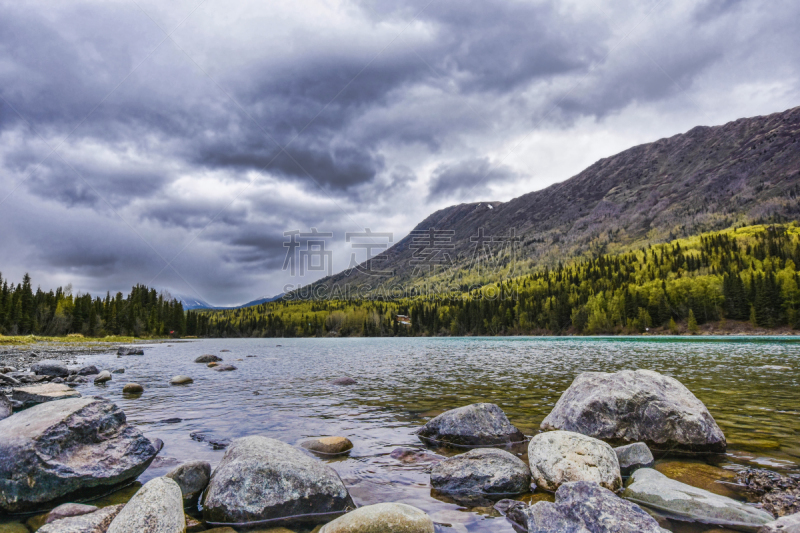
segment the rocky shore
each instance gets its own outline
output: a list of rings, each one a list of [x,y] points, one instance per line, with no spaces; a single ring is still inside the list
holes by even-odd
[[[147,439],[111,400],[82,396],[69,385],[115,379],[114,371],[73,365],[71,352],[57,350],[34,355],[18,353],[12,368],[4,358],[0,370],[0,514],[33,513],[26,530],[44,533],[161,533],[258,531],[263,532],[366,533],[385,532],[432,533],[440,529],[424,511],[399,501],[360,507],[329,461],[350,452],[354,445],[348,438],[332,436],[309,439],[296,447],[266,436],[252,435],[224,442],[224,455],[214,470],[206,461],[188,461],[145,483],[127,503],[97,508],[86,503],[94,497],[114,491],[136,480],[156,458],[164,443]],[[736,486],[744,496],[734,499],[673,479],[654,468],[655,458],[692,454],[696,457],[724,453],[727,445],[724,434],[701,401],[677,380],[652,371],[638,370],[613,373],[580,373],[541,423],[541,431],[530,439],[514,426],[499,406],[489,403],[469,404],[437,415],[415,432],[422,444],[451,449],[449,458],[419,449],[399,448],[390,455],[396,461],[429,464],[430,490],[458,502],[481,500],[494,508],[519,530],[530,532],[664,533],[672,518],[714,527],[763,533],[800,531],[797,499],[800,492],[798,479],[755,468],[738,473]],[[236,366],[222,364],[219,356],[201,355],[194,360],[205,373],[224,366],[235,375]],[[191,376],[174,376],[169,387],[193,387]],[[115,346],[120,358],[137,355],[138,346]],[[546,500],[521,501],[533,491],[553,494]],[[141,394],[145,389],[137,384],[125,384],[123,394]]]

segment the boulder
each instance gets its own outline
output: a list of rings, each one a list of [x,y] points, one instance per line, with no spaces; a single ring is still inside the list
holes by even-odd
[[[537,485],[547,490],[554,491],[564,483],[579,481],[594,482],[614,492],[622,486],[621,474],[618,459],[612,447],[602,441],[581,434],[565,431],[553,431],[539,434],[531,439],[528,449],[528,456],[532,478]]]
[[[224,360],[220,357],[212,354],[205,354],[196,358],[194,362],[197,363],[203,363],[218,362]]]
[[[353,447],[352,441],[344,437],[339,437],[333,436],[331,437],[320,437],[304,441],[301,445],[304,448],[316,453],[327,455],[340,455],[349,452]]]
[[[562,484],[555,494],[555,503],[540,501],[524,510],[523,515],[527,523],[520,525],[527,526],[528,533],[549,533],[553,532],[586,533],[670,533],[658,525],[657,521],[637,505],[620,498],[610,491],[592,482],[580,481]]]
[[[85,366],[77,370],[76,374],[82,376],[98,374],[100,372],[99,371],[96,366],[92,365],[88,365],[90,366]]]
[[[646,444],[640,442],[614,448],[616,454],[620,465],[621,472],[623,476],[628,476],[634,471],[639,468],[649,468],[653,466],[655,461],[653,456]]]
[[[356,380],[350,377],[342,377],[336,378],[329,382],[334,385],[345,386],[353,385],[358,384]]]
[[[120,347],[118,350],[117,355],[120,356],[144,355],[143,349],[139,348],[127,347]]]
[[[758,533],[800,533],[800,513],[784,516],[775,521],[770,522],[758,529]]]
[[[675,379],[649,370],[626,370],[615,373],[587,372],[579,375],[562,395],[551,412],[541,423],[541,430],[567,430],[605,440],[617,445],[642,441],[655,451],[721,453],[727,448],[725,436],[703,403],[694,396],[688,389]]]
[[[69,377],[69,371],[67,367],[63,362],[55,360],[43,360],[35,363],[31,366],[31,371],[38,375],[57,377]]]
[[[63,518],[54,521],[46,524],[36,531],[38,533],[105,533],[111,523],[124,507],[124,504],[120,504],[102,508],[91,513]]]
[[[237,369],[238,368],[232,365],[218,365],[212,368],[215,370],[220,372],[231,371],[232,371]]]
[[[361,507],[338,518],[324,525],[318,533],[382,533],[386,532],[401,533],[434,533],[434,525],[430,517],[420,509],[401,503],[381,503]]]
[[[105,370],[104,370],[94,378],[94,383],[97,384],[101,384],[106,382],[112,380],[112,375],[109,371]]]
[[[667,514],[701,523],[738,529],[742,528],[753,530],[775,519],[770,514],[764,511],[729,498],[670,479],[654,469],[644,468],[635,471],[631,477],[628,485],[622,495],[629,500]]]
[[[12,415],[13,411],[12,405],[8,398],[4,395],[6,394],[0,393],[0,421]]]
[[[13,377],[5,374],[4,373],[0,373],[0,383],[4,383],[9,385],[16,386],[20,385],[21,383],[20,381]]]
[[[49,512],[45,518],[44,523],[46,524],[65,518],[79,516],[92,513],[98,510],[98,507],[91,505],[87,505],[76,503],[67,503],[59,506]]]
[[[189,384],[193,383],[193,379],[191,377],[183,375],[178,375],[171,378],[170,383],[172,385],[180,385]]]
[[[422,441],[431,441],[438,444],[461,446],[479,446],[508,444],[514,442],[524,441],[525,437],[516,427],[512,425],[504,413],[497,405],[489,403],[478,403],[469,405],[448,411],[432,419],[415,432]]]
[[[182,464],[171,471],[164,476],[171,479],[177,483],[181,490],[183,499],[189,501],[196,501],[207,486],[209,482],[211,471],[211,467],[209,463],[204,461],[192,461]]]
[[[40,404],[0,421],[0,510],[12,513],[33,511],[65,501],[78,494],[83,498],[109,490],[135,479],[149,466],[157,452],[149,440],[136,428],[127,424],[124,413],[113,403],[101,398],[72,398]]]
[[[64,384],[40,384],[16,388],[12,389],[12,400],[19,402],[26,407],[56,400],[61,400],[81,397],[81,394]]]
[[[298,449],[280,441],[260,436],[251,436],[234,440],[228,448],[221,461],[213,473],[203,499],[203,517],[213,525],[223,523],[239,523],[310,515],[305,519],[324,521],[355,506],[345,486],[335,471],[327,465],[309,456]]]
[[[431,488],[444,492],[462,494],[520,494],[530,491],[531,476],[529,467],[520,459],[507,451],[491,448],[473,449],[463,454],[443,460],[434,466],[431,471]]]
[[[144,389],[142,385],[135,383],[128,383],[123,386],[123,393],[132,394],[139,394],[144,392]]]
[[[170,478],[159,477],[151,480],[138,490],[112,522],[106,533],[185,533],[186,527],[181,491],[177,483]]]

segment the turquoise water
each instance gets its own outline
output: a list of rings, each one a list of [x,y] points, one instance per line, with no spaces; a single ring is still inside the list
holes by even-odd
[[[260,433],[295,445],[311,436],[338,435],[349,437],[356,445],[348,457],[327,461],[337,470],[359,505],[396,500],[425,509],[447,532],[512,532],[511,526],[487,506],[470,508],[431,495],[425,465],[403,464],[388,455],[399,446],[422,446],[412,432],[426,421],[445,410],[480,401],[496,403],[527,436],[537,432],[539,424],[579,372],[645,368],[671,375],[683,383],[706,404],[729,440],[728,455],[711,465],[668,459],[662,461],[662,470],[725,494],[725,486],[714,483],[736,469],[748,465],[765,466],[784,472],[800,472],[800,373],[800,342],[782,338],[662,338],[512,338],[288,339],[223,339],[148,345],[143,356],[93,355],[81,359],[102,369],[126,368],[104,387],[86,383],[77,388],[85,395],[102,395],[116,402],[146,435],[166,442],[160,458],[141,478],[141,482],[166,472],[179,462],[198,458],[216,464],[224,452],[189,437],[195,431],[220,440]],[[192,360],[204,353],[218,354],[239,369],[233,372],[216,372]],[[120,390],[127,381],[143,384],[146,392],[138,397],[125,397]],[[194,377],[192,386],[169,386],[169,379],[178,373]],[[348,387],[329,385],[329,379],[351,375],[359,384]],[[670,524],[672,531],[704,531],[702,527]],[[536,493],[523,499],[546,499],[552,496]],[[181,418],[179,423],[165,423],[169,418]]]

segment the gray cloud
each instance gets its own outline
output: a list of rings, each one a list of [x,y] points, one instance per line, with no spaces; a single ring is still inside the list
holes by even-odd
[[[301,3],[277,6],[203,4],[175,29],[196,5],[139,2],[146,14],[132,3],[0,3],[0,198],[17,189],[0,211],[3,226],[1,271],[17,275],[31,269],[44,285],[71,280],[87,289],[124,289],[134,283],[149,282],[180,249],[176,262],[153,282],[185,295],[197,289],[205,300],[227,305],[279,290],[283,283],[283,230],[316,227],[342,234],[365,227],[402,234],[433,210],[455,201],[503,200],[570,176],[597,159],[630,145],[686,130],[699,121],[710,124],[798,105],[800,40],[795,28],[800,6],[788,0],[778,1],[767,11],[755,0],[714,0],[653,4],[622,0],[599,4],[549,1],[493,3],[415,0],[403,3],[365,0],[339,6]],[[151,19],[173,34],[174,44]],[[625,132],[612,139],[605,127]],[[336,268],[346,268],[346,253]]]

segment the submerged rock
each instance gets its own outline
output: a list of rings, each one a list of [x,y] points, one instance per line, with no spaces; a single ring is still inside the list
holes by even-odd
[[[205,442],[212,446],[213,449],[218,450],[226,448],[229,446],[230,442],[228,439],[223,439],[207,435],[201,432],[190,432],[190,438],[198,442]]]
[[[646,444],[640,442],[614,448],[616,454],[620,465],[621,472],[623,476],[628,476],[634,471],[639,468],[648,468],[653,466],[655,461],[653,456]]]
[[[127,424],[124,413],[113,403],[99,398],[76,398],[44,403],[18,413],[0,422],[0,510],[12,513],[34,511],[79,495],[83,497],[115,487],[134,479],[146,469],[157,453],[148,439],[137,429]]]
[[[498,445],[524,441],[525,437],[520,430],[513,426],[504,413],[497,405],[489,403],[477,403],[447,411],[432,419],[416,432],[420,439],[424,441],[432,441],[439,444],[461,446],[475,446]]]
[[[694,396],[688,389],[675,379],[649,370],[627,370],[615,373],[588,372],[578,375],[540,426],[544,430],[567,430],[620,444],[644,441],[652,450],[723,453],[726,448],[726,440],[721,430],[703,403]]]
[[[755,529],[773,520],[772,514],[729,498],[670,479],[654,469],[644,468],[634,472],[628,485],[622,496],[641,505],[645,505],[655,510],[702,523],[737,528],[746,528]]]
[[[213,367],[213,370],[220,372],[231,371],[238,370],[236,369],[238,368],[233,365],[218,365]]]
[[[251,436],[234,440],[213,473],[203,499],[203,513],[205,520],[213,524],[238,523],[309,515],[308,520],[321,520],[330,519],[331,515],[356,508],[345,486],[335,471],[327,465],[283,442],[260,436]]]
[[[620,468],[617,456],[611,446],[597,439],[580,434],[566,431],[554,431],[538,434],[531,439],[528,449],[528,456],[532,478],[537,485],[547,490],[555,491],[564,483],[583,481],[594,482],[612,491],[619,489],[622,485]]]
[[[184,533],[186,529],[186,523],[183,507],[183,501],[180,488],[172,479],[160,477],[149,481],[134,495],[112,522],[106,533]]]
[[[764,525],[758,531],[758,533],[800,533],[800,513],[797,513],[781,517],[777,520]]]
[[[350,377],[342,377],[334,379],[329,382],[334,385],[345,386],[353,385],[358,384],[356,380]]]
[[[531,474],[527,465],[520,459],[507,451],[491,448],[473,449],[463,454],[443,460],[434,466],[431,472],[431,485],[434,489],[448,493],[469,494],[521,494],[530,490]]]
[[[61,400],[81,397],[81,394],[64,384],[42,384],[16,388],[12,389],[12,400],[19,402],[26,407],[44,403],[56,400]]]
[[[744,485],[746,491],[753,497],[759,500],[765,510],[777,516],[800,513],[800,479],[786,476],[770,470],[754,468],[749,468],[736,474],[736,480],[739,484]]]
[[[128,383],[123,386],[123,393],[132,394],[139,394],[144,392],[144,389],[142,385],[135,383]]]
[[[222,358],[216,355],[210,354],[205,354],[196,358],[194,362],[197,363],[203,363],[218,362],[223,360]]]
[[[393,450],[390,454],[391,457],[404,463],[437,463],[445,459],[445,457],[422,450],[411,448],[400,447]]]
[[[123,368],[119,368],[112,371],[112,374],[120,374],[125,373],[125,369]]]
[[[98,507],[91,505],[87,505],[75,503],[67,503],[59,506],[52,510],[45,518],[44,523],[47,524],[60,519],[88,514],[97,511]]]
[[[580,481],[563,484],[556,492],[555,503],[540,501],[524,510],[528,533],[550,533],[554,532],[575,533],[670,533],[658,525],[655,519],[637,505],[619,498],[614,493],[591,482]]]
[[[90,513],[58,519],[46,524],[36,531],[38,533],[105,533],[111,523],[123,508],[124,504],[120,504],[102,508]]]
[[[44,360],[34,363],[31,367],[31,371],[38,375],[50,376],[55,377],[60,377],[64,378],[69,376],[69,370],[63,362],[56,360]]]
[[[192,461],[183,464],[174,469],[164,476],[175,481],[180,488],[184,500],[193,501],[197,499],[205,489],[209,482],[211,471],[211,467],[209,463],[204,461]]]
[[[189,384],[193,383],[193,379],[191,377],[183,375],[178,375],[171,378],[170,383],[172,385],[180,385]]]
[[[94,378],[94,383],[97,384],[101,384],[106,382],[112,380],[112,375],[109,371],[105,370],[104,370]]]
[[[324,525],[318,533],[377,533],[382,532],[405,533],[434,533],[434,525],[430,517],[420,509],[401,503],[381,503],[361,507]]]
[[[332,437],[321,437],[308,440],[301,443],[302,447],[314,452],[329,455],[340,455],[349,452],[353,447],[352,441],[344,437],[330,436]]]
[[[117,355],[120,356],[144,355],[144,351],[140,348],[126,347],[120,347],[118,350]]]

